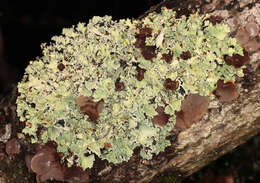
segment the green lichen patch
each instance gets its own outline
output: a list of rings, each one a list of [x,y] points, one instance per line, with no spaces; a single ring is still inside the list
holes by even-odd
[[[67,160],[69,166],[75,163],[84,169],[91,168],[96,156],[114,163],[118,163],[129,160],[135,148],[140,147],[140,155],[145,159],[150,159],[171,144],[167,138],[175,124],[175,111],[180,110],[182,101],[187,94],[196,93],[206,97],[216,88],[216,84],[219,79],[233,81],[237,75],[241,76],[242,70],[226,64],[223,59],[223,55],[243,54],[242,49],[237,43],[235,39],[229,37],[229,28],[223,24],[214,25],[207,20],[208,15],[202,16],[194,14],[189,17],[176,18],[173,11],[166,9],[162,9],[161,13],[151,13],[146,18],[139,20],[126,20],[113,21],[111,17],[93,17],[87,25],[80,23],[75,27],[63,29],[62,35],[53,37],[50,45],[42,44],[43,57],[29,63],[22,81],[17,85],[20,95],[17,100],[17,112],[20,120],[29,124],[22,132],[31,135],[33,142],[45,143],[54,140],[57,144],[57,150],[63,153]]]

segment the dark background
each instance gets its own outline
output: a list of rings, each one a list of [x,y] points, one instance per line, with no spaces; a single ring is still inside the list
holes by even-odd
[[[114,0],[99,1],[97,0],[78,0],[70,1],[48,0],[40,1],[10,0],[0,0],[0,60],[0,92],[10,82],[16,82],[20,80],[26,66],[30,60],[34,60],[36,56],[41,56],[40,48],[40,44],[44,42],[49,42],[52,36],[60,34],[63,27],[70,27],[77,24],[79,22],[88,22],[88,20],[94,16],[98,16],[111,15],[114,20],[125,18],[136,18],[142,14],[152,6],[160,2],[162,0],[139,0],[138,2],[134,1]]]

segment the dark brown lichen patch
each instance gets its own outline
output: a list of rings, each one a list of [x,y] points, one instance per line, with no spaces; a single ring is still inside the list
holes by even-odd
[[[57,68],[60,70],[58,71],[63,71],[65,69],[65,65],[61,63],[60,62],[57,66]]]
[[[243,50],[244,56],[238,55],[240,54],[235,54],[231,56],[229,56],[225,55],[224,58],[225,61],[227,65],[232,65],[236,68],[240,68],[240,67],[249,63],[250,62],[250,58],[248,53],[245,49]]]
[[[115,83],[115,91],[121,91],[125,89],[125,86],[123,82],[120,82],[120,78],[118,78]]]
[[[213,93],[214,93],[219,100],[219,101],[224,102],[229,102],[236,99],[239,95],[239,93],[238,93],[236,85],[232,82],[229,81],[225,83],[224,82],[223,80],[218,80],[217,84],[217,88],[215,89]]]
[[[172,64],[173,56],[172,52],[168,52],[170,53],[165,54],[167,53],[162,54],[162,59],[166,61],[166,62],[170,64],[171,62]]]
[[[52,148],[47,146],[38,151],[38,153],[33,156],[30,162],[30,168],[31,168],[33,172],[37,173],[38,175],[42,175],[48,172],[51,167],[52,167],[54,162],[55,162],[57,158],[56,158],[57,156],[55,148]]]
[[[210,22],[214,25],[221,23],[223,19],[221,16],[212,16],[214,15],[210,16],[208,20],[210,21],[208,22]]]
[[[152,28],[146,27],[145,28],[141,28],[139,31],[139,34],[137,35],[144,37],[150,37],[152,33]]]
[[[190,58],[191,58],[191,54],[189,50],[187,51],[182,52],[181,56],[180,54],[181,59],[186,60]]]
[[[89,119],[92,121],[97,123],[97,120],[99,116],[99,114],[102,110],[104,105],[104,101],[102,100],[101,100],[97,102],[92,101],[90,97],[80,96],[76,98],[76,105],[80,107],[80,113],[88,115]]]
[[[141,28],[139,29],[139,33],[136,34],[136,42],[134,43],[135,47],[139,48],[141,49],[141,53],[145,59],[150,60],[152,60],[152,58],[156,57],[156,47],[154,46],[146,46],[145,40],[146,42],[146,37],[151,37],[152,35],[152,28],[146,27],[145,28]]]
[[[176,112],[175,113],[176,117],[176,121],[175,126],[176,128],[185,129],[189,128],[189,126],[192,126],[188,124],[187,125],[184,119],[185,117],[183,110],[181,110]]]
[[[135,47],[140,48],[144,47],[145,45],[146,36],[147,37],[151,37],[152,32],[152,28],[144,27],[146,28],[142,28],[140,29],[138,34],[136,34],[136,38]]]
[[[55,147],[51,147],[51,146],[46,145],[39,148],[38,147],[37,153],[33,156],[28,158],[27,161],[27,165],[29,169],[30,170],[37,174],[36,177],[37,182],[43,182],[49,179],[54,179],[60,181],[64,181],[63,169],[61,165],[58,160],[58,156]]]
[[[138,81],[139,81],[143,80],[145,71],[147,70],[142,68],[141,68],[137,66],[136,71],[137,69],[137,73],[136,77]]]
[[[136,48],[141,48],[145,46],[145,42],[146,38],[144,37],[140,37],[142,36],[138,37],[137,36],[136,42],[134,44]]]
[[[15,138],[14,138],[10,140],[6,143],[5,149],[8,155],[10,155],[19,154],[21,151],[21,146],[17,139]]]
[[[187,96],[183,102],[182,100],[181,110],[177,112],[175,112],[176,118],[176,122],[175,127],[183,129],[186,129],[190,127],[195,123],[201,119],[207,110],[208,109],[209,101],[210,101],[209,97],[203,96],[198,95],[200,94],[191,94]]]
[[[178,81],[174,80],[174,81],[169,78],[167,78],[164,82],[164,84],[163,85],[166,90],[172,90],[173,91],[177,89],[179,85]]]
[[[27,155],[25,159],[26,159],[26,164],[30,172],[32,172],[36,173],[36,177],[37,183],[44,182],[50,179],[65,182],[79,182],[77,183],[89,182],[89,175],[87,171],[83,171],[80,167],[73,166],[69,168],[65,166],[62,165],[59,160],[59,155],[56,150],[57,149],[49,144],[48,144],[37,148],[37,153],[34,155]]]
[[[147,60],[152,60],[155,56],[156,58],[156,47],[154,46],[145,46],[141,48],[141,53],[143,57]]]
[[[164,111],[164,107],[159,106],[159,107],[156,108],[156,111],[158,114],[152,118],[152,122],[155,124],[160,125],[158,126],[163,126],[167,124],[169,120],[170,116],[170,115],[165,113]]]

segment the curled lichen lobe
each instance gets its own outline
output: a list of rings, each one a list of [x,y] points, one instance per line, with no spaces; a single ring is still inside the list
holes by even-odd
[[[164,81],[164,85],[163,83],[165,89],[168,90],[172,90],[173,91],[177,89],[179,85],[178,81],[175,81],[174,79],[174,81],[169,78],[168,78]]]
[[[166,53],[162,54],[162,59],[166,61],[167,63],[171,64],[173,60],[173,55],[170,51],[170,53]]]
[[[227,65],[231,65],[235,67],[235,68],[239,68],[249,63],[250,59],[248,52],[245,50],[243,50],[243,56],[239,54],[234,54],[231,56],[225,56],[225,61]]]
[[[125,86],[123,82],[120,82],[120,78],[118,78],[115,83],[115,91],[121,91],[125,89]]]
[[[92,101],[91,99],[83,96],[80,96],[76,98],[76,103],[80,108],[80,113],[88,115],[89,119],[94,122],[97,122],[98,116],[99,118],[99,113],[101,113],[104,105],[104,101],[102,100],[101,100],[97,102]]]
[[[158,114],[155,116],[154,116],[152,120],[154,124],[156,124],[162,126],[166,125],[169,121],[170,115],[165,113],[164,110],[164,108],[162,107],[158,107],[157,106],[156,111]]]
[[[197,94],[189,94],[182,103],[181,109],[180,111],[176,111],[176,126],[177,128],[186,129],[192,126],[192,124],[193,124],[202,118],[206,111],[208,110],[208,106],[210,101],[209,97],[203,96],[201,96]]]
[[[136,68],[137,72],[136,77],[138,81],[140,81],[144,79],[144,74],[146,70],[139,67]]]
[[[239,93],[238,93],[236,85],[232,82],[230,81],[224,82],[223,80],[219,80],[217,83],[217,87],[214,91],[214,93],[218,99],[222,102],[229,102],[235,99],[239,96]]]
[[[186,51],[182,52],[183,53],[179,56],[184,60],[188,60],[187,59],[191,58],[191,54],[190,51]]]

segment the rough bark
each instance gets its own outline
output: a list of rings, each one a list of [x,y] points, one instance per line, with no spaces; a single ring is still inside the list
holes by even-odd
[[[190,128],[179,133],[177,140],[175,135],[171,137],[173,142],[172,146],[162,153],[157,156],[151,161],[147,161],[141,160],[135,156],[127,163],[116,166],[107,166],[102,170],[108,170],[98,174],[103,176],[99,180],[103,182],[118,182],[122,181],[129,182],[151,182],[156,175],[169,171],[176,173],[176,177],[186,177],[235,148],[260,132],[260,101],[259,97],[260,89],[260,67],[259,69],[260,50],[250,54],[251,62],[247,67],[245,76],[237,82],[240,92],[240,96],[236,101],[225,103],[221,103],[216,100],[211,102],[208,112],[201,121],[195,124]],[[160,11],[162,5],[177,11],[179,15],[187,15],[193,12],[199,11],[201,13],[209,13],[213,15],[220,15],[224,17],[224,21],[230,25],[233,36],[240,26],[242,27],[251,21],[250,17],[254,16],[258,23],[260,23],[260,4],[255,1],[242,2],[236,1],[212,1],[208,4],[202,1],[180,1],[165,1],[153,7],[139,18],[147,15],[150,11]],[[242,22],[236,23],[237,19]],[[176,130],[172,133],[176,135]]]
[[[156,156],[150,161],[142,160],[138,155],[138,148],[130,161],[115,165],[111,164],[106,161],[96,160],[94,167],[90,171],[90,180],[94,182],[151,182],[157,175],[168,171],[175,172],[177,177],[185,177],[190,175],[209,163],[243,143],[250,138],[260,132],[260,101],[259,97],[260,89],[260,68],[259,66],[260,50],[250,54],[251,62],[247,67],[245,76],[237,81],[240,92],[239,98],[232,102],[220,103],[217,99],[212,101],[208,111],[201,121],[195,124],[189,129],[182,131],[174,129],[173,134],[169,137],[172,142],[172,146],[166,149],[166,151]],[[162,6],[168,7],[178,11],[178,15],[189,14],[198,10],[201,14],[207,12],[216,15],[220,15],[224,17],[224,21],[230,25],[232,32],[235,32],[239,26],[243,26],[251,19],[247,18],[252,14],[260,25],[260,3],[257,3],[252,0],[248,3],[242,4],[237,1],[218,1],[212,0],[210,4],[203,1],[188,0],[186,1],[174,0],[167,0],[153,7],[146,13],[143,16],[152,11],[159,11]],[[10,92],[4,96],[0,96],[0,117],[4,120],[6,124],[10,123],[18,129],[23,127],[16,116],[15,109],[15,101],[17,94],[15,85]],[[31,149],[26,140],[26,151],[31,152]],[[241,19],[241,23],[234,24],[234,20]],[[18,131],[13,132],[15,135]]]

